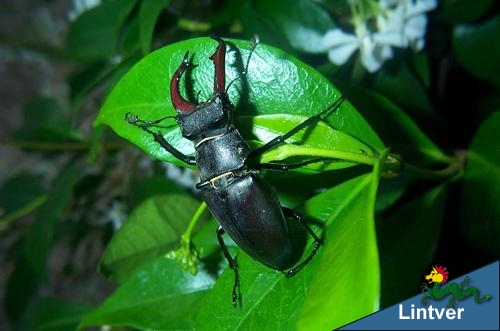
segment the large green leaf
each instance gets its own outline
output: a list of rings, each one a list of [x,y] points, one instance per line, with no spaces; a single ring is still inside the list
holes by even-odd
[[[310,200],[306,205],[306,210],[312,215],[320,219],[326,220],[327,229],[325,239],[326,244],[320,254],[318,266],[314,269],[314,274],[297,323],[298,330],[318,330],[335,329],[368,315],[378,310],[380,293],[379,265],[375,231],[374,216],[375,195],[380,174],[380,162],[371,174],[364,175],[344,183]],[[352,292],[354,288],[363,295],[357,295]]]
[[[488,252],[498,259],[500,256],[500,205],[497,200],[500,195],[500,154],[498,151],[498,143],[500,140],[500,133],[498,129],[500,126],[500,112],[496,112],[483,123],[476,134],[469,149],[468,156],[468,161],[465,169],[464,180],[464,184],[461,207],[461,222],[464,229],[464,233],[475,242],[477,246]]]
[[[278,271],[272,270],[253,260],[246,254],[242,253],[237,256],[241,286],[241,307],[234,308],[231,303],[231,295],[234,282],[234,273],[229,268],[225,270],[208,296],[196,320],[196,328],[202,330],[254,330],[260,325],[266,325],[266,329],[273,330],[288,330],[293,329],[296,322],[297,310],[303,300],[311,274],[307,267],[296,276],[288,280]]]
[[[177,247],[181,236],[199,205],[198,201],[186,194],[156,195],[145,200],[134,209],[124,224],[114,236],[106,248],[101,263],[101,271],[107,276],[120,283],[126,280],[138,266],[142,265],[150,259]]]
[[[125,122],[125,115],[130,111],[142,119],[153,120],[168,115],[175,115],[175,111],[171,103],[169,89],[170,78],[178,67],[186,51],[192,52],[196,67],[185,74],[189,87],[187,91],[182,80],[182,90],[185,97],[194,100],[199,90],[199,100],[207,100],[212,94],[214,68],[209,58],[215,50],[217,43],[209,38],[196,38],[169,45],[150,54],[136,65],[129,72],[116,86],[104,104],[95,124],[108,124],[121,136],[129,140],[157,159],[173,162],[178,162],[155,142],[149,134]],[[328,80],[312,68],[275,48],[261,44],[256,49],[249,66],[249,73],[246,78],[235,81],[228,92],[231,100],[236,106],[236,116],[251,115],[289,114],[311,116],[328,107],[339,97],[339,93]],[[348,102],[344,102],[326,121],[336,129],[380,151],[385,148],[377,136],[369,126]],[[241,66],[248,56],[250,45],[249,41],[228,40],[229,47],[226,56],[226,74],[228,82],[239,76],[242,70]],[[172,145],[187,154],[194,152],[192,144],[181,137],[179,128],[174,121],[166,119],[159,130]],[[266,137],[260,129],[258,139]],[[337,139],[330,147],[340,143]]]

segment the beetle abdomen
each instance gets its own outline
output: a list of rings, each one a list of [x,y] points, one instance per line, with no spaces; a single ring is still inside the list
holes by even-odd
[[[226,187],[203,190],[203,197],[211,211],[222,227],[233,240],[250,256],[271,268],[282,271],[293,264],[293,243],[278,199],[269,184],[259,176],[253,173],[249,173],[236,180]]]

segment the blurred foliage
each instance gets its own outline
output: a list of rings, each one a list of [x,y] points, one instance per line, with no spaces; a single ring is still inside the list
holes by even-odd
[[[499,4],[494,1],[440,1],[438,8],[430,13],[424,51],[401,50],[374,75],[363,71],[356,57],[339,67],[329,62],[321,43],[324,33],[348,21],[349,9],[344,0],[235,1],[106,0],[76,16],[69,26],[65,47],[48,51],[43,47],[2,40],[6,47],[33,49],[51,61],[67,63],[71,69],[64,73],[69,92],[63,101],[53,95],[38,95],[24,103],[22,124],[6,143],[56,167],[51,177],[38,171],[10,174],[0,186],[0,236],[16,233],[2,260],[13,262],[3,299],[10,325],[17,330],[69,330],[106,325],[114,328],[244,330],[268,325],[270,329],[331,330],[419,293],[422,277],[433,264],[444,265],[454,278],[500,258],[500,209],[497,202],[500,184],[500,127]],[[317,255],[298,275],[290,279],[250,258],[229,240],[228,247],[240,266],[242,306],[236,309],[231,306],[232,275],[215,238],[216,220],[200,207],[201,199],[194,187],[196,171],[177,168],[184,165],[159,147],[147,133],[124,121],[127,111],[149,121],[176,113],[170,101],[169,82],[187,49],[195,66],[181,83],[182,94],[193,100],[208,100],[213,84],[213,63],[208,59],[218,44],[207,36],[216,34],[228,41],[226,72],[228,83],[241,74],[255,33],[261,37],[244,78],[235,80],[228,92],[235,106],[235,124],[252,146],[260,145],[326,108],[343,94],[347,100],[319,124],[292,137],[288,143],[263,155],[261,162],[296,162],[320,156],[322,161],[285,173],[268,171],[264,175],[275,188],[282,204],[298,210],[325,241]],[[62,269],[68,277],[79,277],[77,247],[91,238],[89,246],[99,248],[100,262],[92,265],[117,288],[99,304],[83,296],[61,297],[41,291],[53,282],[51,260],[61,239],[68,238],[71,259]],[[188,155],[194,149],[181,135],[176,122],[167,120],[159,128],[166,139]],[[191,258],[198,263],[193,270],[171,256]],[[304,257],[309,253],[310,239],[304,246]],[[353,287],[364,294],[353,297]]]

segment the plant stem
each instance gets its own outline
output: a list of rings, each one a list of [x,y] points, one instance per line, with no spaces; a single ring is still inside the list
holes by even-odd
[[[445,180],[449,179],[452,180],[458,177],[460,177],[464,170],[464,168],[466,153],[463,151],[457,151],[455,157],[449,159],[452,160],[448,163],[446,167],[439,169],[432,169],[419,166],[404,162],[399,159],[400,165],[399,170],[420,178],[434,180]]]
[[[275,161],[284,160],[291,157],[304,156],[325,159],[341,160],[358,164],[363,164],[373,166],[377,163],[381,156],[375,153],[358,153],[306,146],[289,144],[278,148],[264,154],[260,161],[262,163],[268,163]],[[462,173],[465,160],[465,154],[458,152],[455,157],[449,157],[446,168],[438,169],[432,169],[410,164],[405,162],[396,154],[390,154],[384,159],[382,170],[386,175],[394,174],[398,174],[403,171],[409,174],[425,179],[433,179],[437,180],[452,179]]]
[[[191,234],[202,215],[205,211],[207,207],[206,203],[202,202],[197,210],[193,216],[189,224],[187,229],[184,233],[181,238],[181,241],[188,242],[188,244],[191,240]]]
[[[282,160],[287,158],[299,156],[309,156],[319,158],[342,160],[361,164],[372,165],[376,162],[377,158],[376,156],[365,153],[356,153],[323,148],[295,145],[290,144],[273,150],[267,153],[265,153],[261,160],[262,163],[265,163],[278,160]]]

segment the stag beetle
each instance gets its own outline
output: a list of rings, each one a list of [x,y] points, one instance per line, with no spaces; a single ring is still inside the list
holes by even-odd
[[[282,207],[273,189],[259,173],[261,169],[281,170],[285,171],[296,166],[276,163],[260,164],[251,161],[259,158],[261,154],[279,145],[299,131],[320,121],[324,115],[338,108],[344,99],[341,97],[329,107],[314,116],[307,119],[286,133],[255,149],[251,149],[233,123],[232,117],[234,109],[226,90],[225,64],[226,44],[224,40],[218,37],[211,37],[219,43],[215,52],[210,58],[214,63],[215,71],[213,95],[207,102],[195,103],[185,100],[179,90],[179,82],[183,74],[190,65],[188,51],[171,79],[170,86],[171,100],[177,112],[177,117],[167,116],[155,121],[142,120],[129,112],[126,116],[126,121],[150,133],[158,143],[175,157],[188,164],[198,166],[200,181],[196,186],[199,190],[208,207],[220,225],[217,230],[217,238],[230,267],[234,272],[234,284],[232,294],[233,307],[237,305],[239,286],[238,265],[229,252],[222,237],[225,232],[249,255],[270,268],[281,271],[288,277],[292,276],[311,260],[322,243],[321,239],[312,231],[299,214],[290,209]],[[195,149],[195,156],[185,155],[166,141],[162,135],[149,129],[167,118],[175,118],[183,136],[193,142]],[[286,219],[293,219],[301,225],[314,240],[312,251],[304,260],[296,265],[293,243]],[[258,43],[258,39],[253,39],[250,54],[243,72],[237,79],[246,74],[251,55]],[[252,169],[249,164],[259,164]]]

